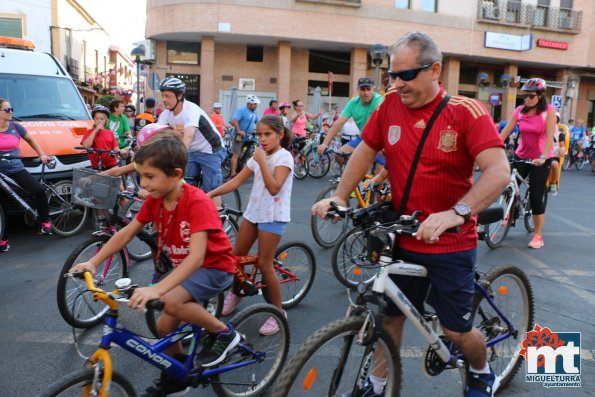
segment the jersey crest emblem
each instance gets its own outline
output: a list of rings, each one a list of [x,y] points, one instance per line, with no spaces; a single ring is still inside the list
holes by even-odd
[[[399,141],[401,133],[401,127],[396,125],[393,125],[389,127],[388,134],[388,142],[392,145],[396,144]]]
[[[444,131],[440,132],[440,138],[438,146],[438,149],[446,153],[456,151],[457,149],[457,132],[449,130]]]

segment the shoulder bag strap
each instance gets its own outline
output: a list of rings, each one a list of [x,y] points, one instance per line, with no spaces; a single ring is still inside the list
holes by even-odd
[[[404,213],[411,187],[417,165],[425,142],[429,134],[436,119],[441,112],[446,106],[448,102],[451,97],[447,94],[442,100],[432,115],[422,135],[417,148],[410,170],[399,209],[398,216],[402,215]]]

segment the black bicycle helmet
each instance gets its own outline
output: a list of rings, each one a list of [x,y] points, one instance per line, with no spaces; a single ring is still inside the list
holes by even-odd
[[[531,78],[525,82],[521,89],[522,91],[526,91],[543,92],[546,88],[546,81],[540,78]]]
[[[177,78],[173,77],[167,77],[161,81],[159,88],[160,91],[168,91],[185,93],[186,89],[186,87],[185,83],[181,80]]]
[[[110,112],[108,108],[102,105],[95,105],[92,111],[92,117],[94,117],[97,112],[104,113],[109,119],[110,113]]]
[[[127,104],[125,107],[125,109],[130,109],[134,112],[136,112],[136,110],[135,106],[131,104]]]

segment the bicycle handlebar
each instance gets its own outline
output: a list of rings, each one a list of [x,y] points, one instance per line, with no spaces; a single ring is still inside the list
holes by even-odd
[[[130,298],[137,287],[137,285],[133,285],[131,279],[127,278],[123,278],[116,280],[116,290],[108,292],[95,286],[94,280],[92,275],[89,271],[82,272],[64,273],[64,277],[84,279],[87,286],[87,290],[93,293],[93,299],[99,299],[107,305],[113,310],[117,310],[119,302],[128,302],[128,298]],[[162,311],[164,307],[164,303],[157,299],[146,302],[146,306],[157,310]],[[125,295],[127,298],[123,298],[119,295]]]
[[[236,216],[240,217],[243,216],[243,212],[239,210],[236,210],[228,207],[222,206],[224,207],[218,208],[218,212],[221,214],[233,215]]]
[[[17,160],[21,160],[25,157],[20,156],[16,156],[7,154],[0,154],[0,161]],[[57,165],[57,161],[55,157],[53,156],[48,156],[48,162],[44,165],[50,169],[54,169]],[[34,164],[38,165],[42,162],[41,161],[38,156],[32,160]]]
[[[99,149],[91,147],[77,146],[73,149],[81,150],[86,152],[90,154],[96,153],[97,154],[107,154],[113,157],[119,157],[119,151],[111,150]]]

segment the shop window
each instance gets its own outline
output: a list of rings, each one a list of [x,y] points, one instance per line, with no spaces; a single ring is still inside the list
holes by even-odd
[[[185,98],[189,101],[194,103],[200,105],[200,75],[175,74],[167,74],[166,77],[174,77],[179,79],[183,81],[186,85]]]
[[[395,0],[395,8],[400,9],[410,9],[410,0]]]
[[[468,67],[461,65],[460,70],[459,79],[459,83],[462,84],[471,84],[475,85],[477,82],[478,67]]]
[[[328,81],[316,80],[308,80],[308,95],[314,95],[316,87],[321,87],[321,97],[328,97]],[[332,97],[350,97],[349,83],[345,82],[334,82],[333,84]],[[324,99],[322,101],[324,104]]]
[[[351,54],[348,52],[335,52],[329,51],[309,50],[309,73],[326,73],[330,71],[339,75],[350,75]]]
[[[200,58],[201,44],[199,43],[167,41],[167,64],[177,64],[200,65]]]
[[[251,62],[263,62],[263,46],[247,46],[246,61]]]
[[[437,0],[422,0],[422,9],[423,11],[432,12],[437,12]]]

